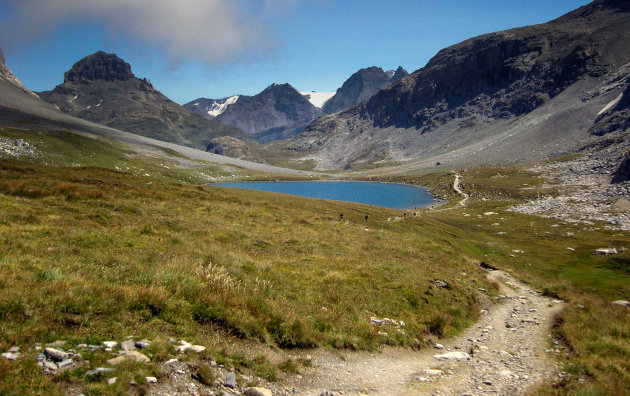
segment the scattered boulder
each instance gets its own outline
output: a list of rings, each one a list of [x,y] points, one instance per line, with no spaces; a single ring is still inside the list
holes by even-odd
[[[499,269],[495,267],[482,261],[479,265],[480,267],[489,270],[494,271]]]
[[[440,376],[444,374],[445,373],[441,370],[435,369],[426,369],[425,368],[424,373],[431,376]]]
[[[435,280],[434,282],[435,286],[442,288],[450,288],[449,284],[447,282],[440,280]]]
[[[181,345],[176,348],[179,353],[183,353],[187,350],[191,350],[195,352],[199,353],[203,352],[206,348],[206,347],[198,345],[194,345],[184,340],[181,340],[180,343]]]
[[[105,348],[113,348],[117,346],[118,344],[117,342],[113,341],[106,341],[102,343]]]
[[[108,364],[113,365],[117,365],[128,360],[136,362],[145,363],[150,362],[150,359],[145,355],[139,352],[135,351],[129,351],[123,355],[107,360]]]
[[[19,358],[20,357],[20,353],[16,352],[5,352],[7,353],[2,353],[2,356],[9,360],[9,361],[13,361]]]
[[[149,376],[144,378],[146,379],[146,380],[148,384],[152,384],[157,383],[157,378],[155,377]]]
[[[132,351],[136,349],[136,343],[131,339],[128,340],[121,343],[121,349],[125,350],[126,351]]]
[[[116,383],[118,378],[119,377],[112,377],[107,380],[108,385],[112,385]]]
[[[41,366],[43,367],[45,372],[48,371],[48,372],[57,370],[58,366],[53,362],[48,360],[45,360],[41,362]]]
[[[273,396],[272,391],[266,388],[258,387],[249,387],[244,390],[243,394],[246,396]]]
[[[135,343],[135,347],[139,349],[144,349],[149,347],[150,346],[150,342],[147,340],[140,340],[142,341],[138,341]]]
[[[614,248],[599,248],[593,253],[596,254],[603,255],[607,255],[618,254],[618,251]]]
[[[66,352],[53,348],[45,348],[44,351],[45,356],[52,360],[56,362],[60,362],[65,360],[69,358],[69,354]]]
[[[86,376],[91,377],[99,377],[107,373],[114,372],[114,369],[112,368],[98,367],[97,369],[91,370],[86,373]]]
[[[463,352],[445,352],[447,353],[434,355],[434,358],[448,360],[468,360],[472,357],[467,353]]]
[[[57,364],[58,368],[61,369],[67,367],[72,366],[76,363],[71,359],[67,359],[62,361]]]
[[[617,169],[613,174],[612,183],[621,183],[630,179],[630,153],[625,153]]]
[[[233,372],[229,372],[226,376],[224,380],[223,379],[223,384],[227,387],[231,388],[235,388],[237,387],[236,378],[236,374]]]
[[[630,307],[630,302],[625,300],[616,300],[612,302],[612,304],[626,307]]]

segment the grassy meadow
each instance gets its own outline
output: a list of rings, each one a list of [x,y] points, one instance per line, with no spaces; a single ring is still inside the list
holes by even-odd
[[[483,261],[508,271],[551,296],[568,302],[553,332],[564,348],[556,355],[564,364],[566,376],[537,390],[541,394],[623,394],[630,389],[630,310],[609,303],[630,296],[630,252],[612,256],[593,256],[593,250],[602,247],[630,247],[630,233],[606,230],[603,225],[564,224],[559,221],[508,212],[510,206],[554,191],[535,174],[515,168],[481,168],[463,172],[462,188],[472,196],[465,207],[458,207],[451,173],[394,177],[387,179],[425,186],[452,202],[439,209],[418,211],[419,216],[377,207],[199,185],[208,181],[206,176],[267,179],[278,177],[207,164],[185,169],[170,161],[145,157],[116,144],[67,133],[3,131],[3,135],[28,136],[43,154],[38,161],[0,160],[0,353],[18,344],[26,356],[12,363],[0,358],[0,394],[55,394],[77,386],[87,394],[123,394],[130,375],[159,375],[159,364],[175,355],[169,337],[209,346],[202,355],[191,357],[203,365],[211,359],[273,381],[291,364],[277,364],[239,350],[239,345],[254,345],[276,351],[319,347],[374,350],[383,345],[422,348],[428,340],[451,336],[475,322],[484,303],[497,293],[477,264]],[[122,366],[113,374],[123,379],[112,387],[98,381],[86,382],[84,373],[106,361],[105,353],[89,350],[83,357],[91,363],[60,375],[44,375],[34,360],[34,345],[63,340],[72,345],[124,339],[129,335],[154,341],[151,347],[152,364]],[[370,317],[402,320],[406,326],[371,326]],[[435,287],[435,280],[447,281],[449,288]],[[56,157],[55,152],[70,153],[65,157]]]
[[[462,254],[436,221],[420,217],[403,219],[401,212],[379,208],[151,179],[99,168],[42,167],[3,159],[0,166],[0,349],[66,340],[72,345],[123,339],[128,335],[150,339],[182,338],[207,345],[218,335],[254,340],[277,348],[311,348],[317,346],[372,349],[384,344],[422,347],[427,336],[450,336],[476,320],[479,310],[477,287],[493,290],[472,257]],[[1,361],[5,393],[19,382],[33,392],[50,390],[58,381],[25,366],[34,362],[22,360],[12,363]],[[376,328],[369,323],[371,316],[405,321],[405,327]],[[448,281],[450,289],[434,287],[436,279]],[[33,385],[33,375],[41,381]]]

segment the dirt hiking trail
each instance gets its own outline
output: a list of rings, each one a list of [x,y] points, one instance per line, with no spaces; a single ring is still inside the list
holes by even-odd
[[[550,355],[552,342],[550,334],[555,315],[562,309],[564,303],[542,296],[504,271],[490,271],[488,277],[501,283],[502,300],[482,312],[482,317],[476,324],[457,337],[443,341],[442,348],[427,347],[419,352],[388,347],[381,352],[345,352],[315,351],[311,354],[312,368],[304,369],[290,386],[303,395],[359,395],[363,394],[400,395],[511,395],[524,393],[541,382],[558,375],[558,369]]]

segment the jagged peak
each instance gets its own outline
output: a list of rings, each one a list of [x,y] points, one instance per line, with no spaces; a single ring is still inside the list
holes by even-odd
[[[390,80],[391,83],[395,82],[408,75],[410,74],[401,66],[399,66],[395,71],[391,77]]]
[[[131,70],[131,66],[114,54],[109,54],[102,51],[97,52],[82,59],[75,63],[69,71],[64,74],[64,82],[81,83],[96,81],[124,81],[136,78]]]

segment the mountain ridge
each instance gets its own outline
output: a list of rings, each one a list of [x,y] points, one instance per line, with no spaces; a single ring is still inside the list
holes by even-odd
[[[630,25],[629,5],[620,1],[609,0],[594,2],[547,23],[492,33],[472,38],[440,51],[422,68],[379,91],[369,99],[352,108],[317,119],[288,145],[289,149],[305,153],[304,158],[315,159],[321,168],[341,168],[360,163],[417,161],[441,156],[445,158],[456,149],[470,148],[464,156],[476,156],[480,153],[471,148],[477,135],[488,139],[489,144],[507,129],[512,129],[513,134],[540,134],[548,144],[552,140],[547,129],[556,128],[559,121],[538,120],[536,130],[527,131],[512,121],[528,115],[539,117],[534,111],[546,106],[553,115],[556,102],[572,100],[561,95],[573,86],[582,88],[572,106],[575,110],[598,102],[607,91],[603,85],[609,76],[617,93],[627,84],[628,72],[623,67],[630,61],[628,40],[621,40]],[[524,162],[528,159],[543,159],[577,149],[575,142],[564,142],[556,136],[554,144],[560,144],[557,150],[545,148],[540,155],[529,157],[510,148],[508,156],[497,154],[490,157],[475,158],[475,163],[507,163],[513,160]],[[588,129],[596,116],[595,110],[585,121],[585,114],[572,114],[564,123],[574,126],[569,139],[589,140]],[[595,96],[588,97],[588,90],[602,90]],[[571,111],[566,105],[563,111]]]
[[[323,109],[324,114],[329,114],[337,112],[353,106],[369,98],[381,89],[405,77],[408,74],[400,65],[396,71],[384,71],[381,67],[371,66],[373,67],[364,68],[352,74],[342,85],[336,92],[335,95],[324,104]]]
[[[247,139],[246,135],[239,130],[204,118],[189,112],[154,88],[150,81],[138,78],[132,73],[130,65],[115,55],[99,51],[78,61],[64,75],[64,82],[50,91],[39,92],[40,97],[46,101],[55,105],[62,111],[87,120],[148,137],[202,149],[215,137],[229,135],[243,139]]]

